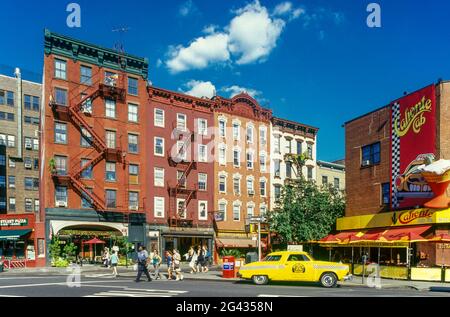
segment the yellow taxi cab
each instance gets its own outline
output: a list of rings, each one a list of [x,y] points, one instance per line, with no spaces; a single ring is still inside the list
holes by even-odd
[[[321,261],[315,261],[307,252],[293,251],[280,251],[271,253],[261,261],[247,264],[241,267],[237,276],[243,279],[252,280],[255,284],[260,285],[266,284],[270,281],[287,281],[310,282],[318,282],[323,286],[328,288],[336,286],[338,281],[348,280],[352,278],[349,274],[349,266],[341,263]]]

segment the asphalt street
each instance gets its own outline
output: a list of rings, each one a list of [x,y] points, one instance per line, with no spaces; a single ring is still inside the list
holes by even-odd
[[[67,283],[67,276],[58,275],[50,276],[36,274],[24,276],[0,276],[0,297],[181,297],[218,297],[222,298],[229,297],[290,297],[294,296],[303,297],[426,297],[450,297],[450,293],[440,292],[420,291],[406,288],[386,289],[378,289],[345,285],[336,288],[326,289],[316,285],[294,284],[272,284],[264,286],[258,286],[245,282],[234,282],[191,280],[176,281],[160,280],[150,282],[144,281],[137,283],[130,277],[119,277],[115,279],[106,274],[83,275],[79,281],[79,287],[69,287]]]

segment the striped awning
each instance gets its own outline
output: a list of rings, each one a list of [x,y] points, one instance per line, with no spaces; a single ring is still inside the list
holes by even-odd
[[[1,230],[0,233],[0,241],[13,241],[18,240],[22,237],[30,233],[31,233],[32,230],[30,229],[25,229],[23,230]]]

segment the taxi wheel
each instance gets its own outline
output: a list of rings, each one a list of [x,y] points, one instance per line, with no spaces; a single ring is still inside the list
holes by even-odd
[[[268,284],[269,280],[267,276],[263,275],[256,275],[252,277],[253,282],[258,285],[264,285]]]
[[[337,284],[337,277],[334,273],[330,272],[326,272],[328,273],[324,273],[321,277],[320,282],[322,286],[328,288],[335,287]]]

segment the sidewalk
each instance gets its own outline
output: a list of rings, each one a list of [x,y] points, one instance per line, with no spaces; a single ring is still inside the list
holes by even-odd
[[[421,291],[426,291],[433,290],[436,288],[442,289],[439,291],[445,291],[445,289],[449,289],[446,291],[450,291],[450,283],[433,282],[415,281],[384,279],[383,278],[380,280],[381,288],[388,289],[404,288],[415,289]],[[354,276],[351,281],[339,282],[340,286],[341,285],[356,287],[371,287],[367,283],[367,277],[364,283],[362,281],[362,277],[358,276]]]

